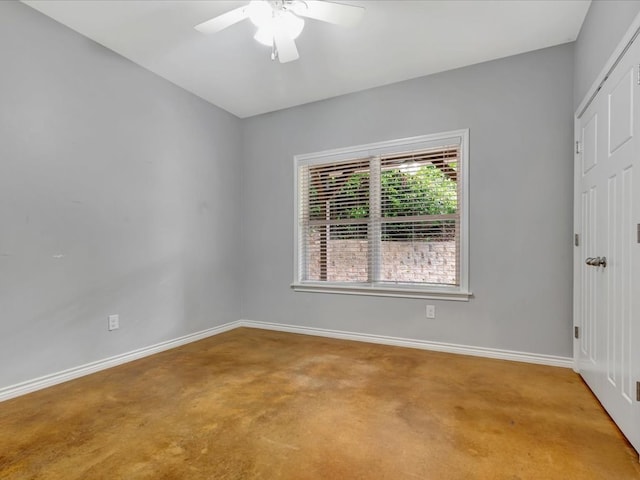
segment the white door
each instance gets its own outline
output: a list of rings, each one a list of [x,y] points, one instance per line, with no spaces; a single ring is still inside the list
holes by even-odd
[[[575,226],[579,235],[574,260],[575,310],[575,326],[579,328],[574,347],[577,368],[586,382],[636,450],[640,451],[640,345],[640,173],[638,159],[640,152],[640,40],[636,40],[622,58],[588,108],[576,123],[577,146],[576,165]]]

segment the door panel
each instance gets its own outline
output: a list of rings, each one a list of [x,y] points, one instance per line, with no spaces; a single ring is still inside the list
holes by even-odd
[[[633,170],[631,166],[622,171],[621,213],[621,221],[622,231],[620,236],[621,240],[620,259],[630,259],[619,264],[619,297],[617,301],[620,310],[619,315],[621,326],[621,346],[620,357],[622,388],[622,392],[627,402],[631,404],[634,400],[634,379],[632,368],[633,363],[632,334],[638,332],[632,332],[631,302],[633,293],[632,285],[631,251],[633,239],[633,228],[632,211],[633,201],[632,196],[633,178],[632,174]]]
[[[608,195],[607,204],[608,208],[606,233],[607,235],[607,250],[609,260],[606,291],[607,303],[606,319],[607,327],[607,378],[613,387],[617,386],[619,375],[617,365],[619,364],[618,359],[620,352],[620,318],[617,314],[617,310],[619,293],[616,283],[619,266],[616,260],[617,256],[616,240],[617,236],[617,213],[616,209],[617,191],[617,176],[615,175],[608,179]]]
[[[598,117],[596,112],[585,124],[582,130],[581,140],[583,145],[582,166],[583,174],[585,174],[597,164],[597,123]]]
[[[596,313],[598,305],[598,299],[596,294],[598,290],[598,277],[595,270],[583,266],[581,270],[582,286],[581,298],[583,317],[580,347],[582,359],[589,361],[592,365],[596,365]],[[584,257],[595,257],[598,250],[596,234],[597,230],[596,214],[597,210],[597,186],[587,186],[587,190],[582,192],[583,242]]]
[[[614,87],[609,96],[609,154],[614,152],[633,136],[633,83],[634,71],[631,67],[622,77],[618,84]]]

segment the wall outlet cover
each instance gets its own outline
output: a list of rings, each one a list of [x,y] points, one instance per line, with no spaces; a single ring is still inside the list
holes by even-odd
[[[109,315],[108,318],[108,330],[111,331],[119,328],[119,315],[115,314],[117,315]]]

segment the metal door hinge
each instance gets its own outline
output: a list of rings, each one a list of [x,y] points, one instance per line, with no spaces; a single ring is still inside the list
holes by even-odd
[[[637,85],[640,85],[640,64],[638,64],[637,73]]]
[[[640,224],[637,224],[637,243],[640,243]]]
[[[636,383],[636,400],[640,402],[640,381]]]
[[[580,154],[581,152],[581,145],[579,141],[576,141],[575,144],[575,152],[576,154]]]
[[[579,337],[579,328],[578,326],[574,326],[574,338],[578,339]]]
[[[577,248],[579,245],[579,234],[575,233],[577,234],[574,234],[574,244]]]

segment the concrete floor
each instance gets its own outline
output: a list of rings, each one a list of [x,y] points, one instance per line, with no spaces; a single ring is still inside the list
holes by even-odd
[[[250,329],[239,329],[0,404],[0,479],[200,479],[393,480],[412,479],[571,480],[640,478],[638,457],[576,374],[565,369]]]

